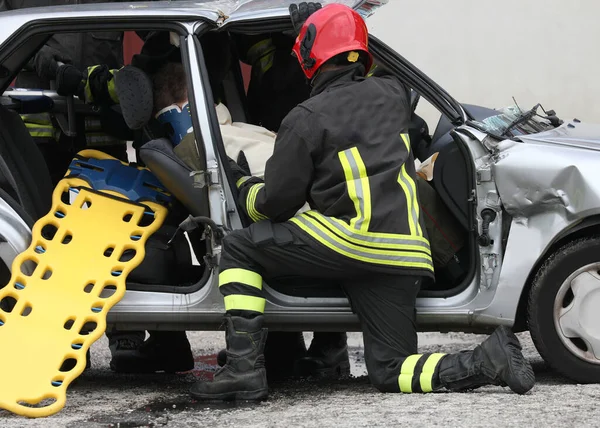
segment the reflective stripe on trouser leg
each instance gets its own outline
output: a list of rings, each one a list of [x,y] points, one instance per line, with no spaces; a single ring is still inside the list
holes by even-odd
[[[225,270],[219,274],[219,288],[224,297],[225,311],[247,311],[260,313],[264,313],[265,304],[265,300],[262,294],[262,276],[250,270],[239,268],[233,268]]]
[[[441,360],[446,354],[442,353],[436,353],[432,354],[416,354],[408,356],[402,364],[398,381],[400,392],[407,393],[414,393],[421,392],[425,393],[433,391],[433,386],[436,370]]]

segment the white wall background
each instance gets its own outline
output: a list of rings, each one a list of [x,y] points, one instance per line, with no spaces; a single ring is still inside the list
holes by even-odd
[[[588,122],[600,122],[600,0],[391,0],[366,21],[370,31],[418,67],[460,101],[495,108],[511,105],[513,95],[522,108],[531,108],[539,101],[545,109],[554,109],[561,118],[569,120],[575,117]],[[425,112],[424,117],[428,122],[434,118]]]

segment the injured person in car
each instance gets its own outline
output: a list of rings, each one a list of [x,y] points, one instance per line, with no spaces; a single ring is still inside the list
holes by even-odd
[[[188,101],[185,69],[181,63],[169,62],[164,65],[153,76],[153,84],[155,117],[163,126],[166,133],[173,144],[175,153],[191,168],[195,170],[200,170],[204,167],[199,165],[192,125],[192,119]],[[246,159],[246,166],[254,175],[263,177],[266,161],[272,154],[276,134],[265,128],[241,122],[233,122],[228,108],[222,103],[217,103],[215,107],[225,150],[228,156],[234,159]]]

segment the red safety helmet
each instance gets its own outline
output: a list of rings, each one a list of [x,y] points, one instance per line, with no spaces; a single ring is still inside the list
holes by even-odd
[[[310,15],[302,27],[293,48],[293,52],[299,61],[304,73],[308,79],[312,79],[317,70],[327,61],[339,54],[346,52],[356,52],[353,54],[349,54],[348,61],[353,62],[358,60],[358,51],[367,52],[368,58],[367,71],[371,68],[373,60],[371,55],[368,51],[368,32],[365,22],[359,14],[348,6],[333,3],[325,6]]]

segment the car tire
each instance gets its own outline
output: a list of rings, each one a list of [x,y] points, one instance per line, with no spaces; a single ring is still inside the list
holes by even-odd
[[[577,383],[600,383],[600,355],[591,351],[582,337],[569,337],[575,334],[571,326],[577,325],[583,336],[589,333],[590,320],[600,320],[600,315],[596,316],[590,309],[589,301],[582,300],[585,293],[580,290],[595,289],[590,293],[594,301],[600,298],[600,236],[596,236],[572,241],[560,248],[547,258],[537,272],[529,294],[528,315],[529,328],[534,344],[544,360],[555,370]],[[564,314],[572,310],[569,318],[576,321],[566,320]],[[574,281],[577,287],[577,298],[572,288]],[[598,275],[598,287],[594,284]],[[597,328],[591,328],[597,332]]]

